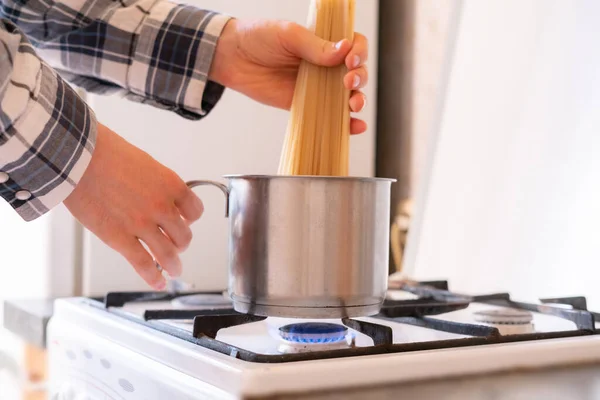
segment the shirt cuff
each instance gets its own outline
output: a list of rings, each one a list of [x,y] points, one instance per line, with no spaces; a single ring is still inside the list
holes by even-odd
[[[127,85],[130,92],[125,96],[130,100],[150,104],[156,107],[170,110],[189,119],[199,119],[207,115],[215,106],[226,89],[221,85],[209,80],[208,76],[214,57],[218,39],[223,29],[231,17],[185,5],[179,5],[169,2],[157,2],[149,11],[141,28],[127,76]]]
[[[20,78],[17,69],[5,95],[16,107],[22,103],[22,112],[0,136],[0,194],[25,221],[31,221],[43,215],[65,200],[73,190],[86,170],[91,159],[96,139],[97,121],[93,112],[73,89],[48,66],[42,62],[32,53],[24,53],[19,57],[27,57],[29,60],[20,60],[29,67],[21,70],[21,74],[38,74],[34,91],[26,92],[18,83]]]

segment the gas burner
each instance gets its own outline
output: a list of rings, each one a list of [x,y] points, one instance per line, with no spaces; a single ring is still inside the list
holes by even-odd
[[[534,327],[532,323],[533,319],[533,315],[530,311],[508,308],[503,308],[501,309],[495,309],[479,311],[474,313],[474,317],[477,322],[485,323],[493,326],[497,328],[501,335],[508,335],[525,334],[534,332]]]
[[[290,342],[306,344],[315,344],[336,343],[344,340],[348,332],[348,328],[342,325],[330,323],[309,322],[305,323],[298,323],[282,326],[279,330],[281,338]]]
[[[197,309],[208,308],[212,309],[231,308],[233,303],[223,295],[215,294],[195,294],[193,295],[180,296],[172,300],[173,307],[187,309]]]
[[[496,325],[523,325],[530,324],[533,319],[533,315],[530,311],[508,308],[504,308],[502,309],[497,309],[478,311],[474,313],[475,319],[476,321]]]
[[[347,327],[339,324],[320,322],[305,322],[285,325],[279,328],[279,334],[282,341],[279,351],[283,353],[294,353],[340,349],[354,347],[354,335],[350,333]]]

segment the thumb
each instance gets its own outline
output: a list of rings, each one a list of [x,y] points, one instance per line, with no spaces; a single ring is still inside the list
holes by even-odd
[[[346,39],[338,42],[333,42],[322,39],[301,25],[293,24],[290,28],[284,31],[282,37],[285,47],[294,55],[300,58],[316,65],[330,67],[339,65],[343,63],[352,46],[350,42]]]

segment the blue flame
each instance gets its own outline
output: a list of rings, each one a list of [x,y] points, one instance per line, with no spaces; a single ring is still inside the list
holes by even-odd
[[[316,344],[337,343],[345,340],[349,329],[345,327],[346,326],[330,323],[308,322],[306,323],[299,323],[287,325],[279,328],[280,334],[283,339],[292,342],[306,344]]]

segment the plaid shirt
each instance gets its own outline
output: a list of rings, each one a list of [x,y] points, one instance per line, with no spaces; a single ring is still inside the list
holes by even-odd
[[[221,97],[224,87],[207,80],[217,40],[229,17],[208,11],[163,0],[0,0],[2,6],[0,18],[0,196],[8,202],[24,220],[30,221],[46,213],[69,195],[83,174],[91,159],[96,137],[96,120],[93,112],[66,81],[91,93],[104,94],[119,94],[128,99],[171,111],[190,119],[200,119],[208,114]]]

